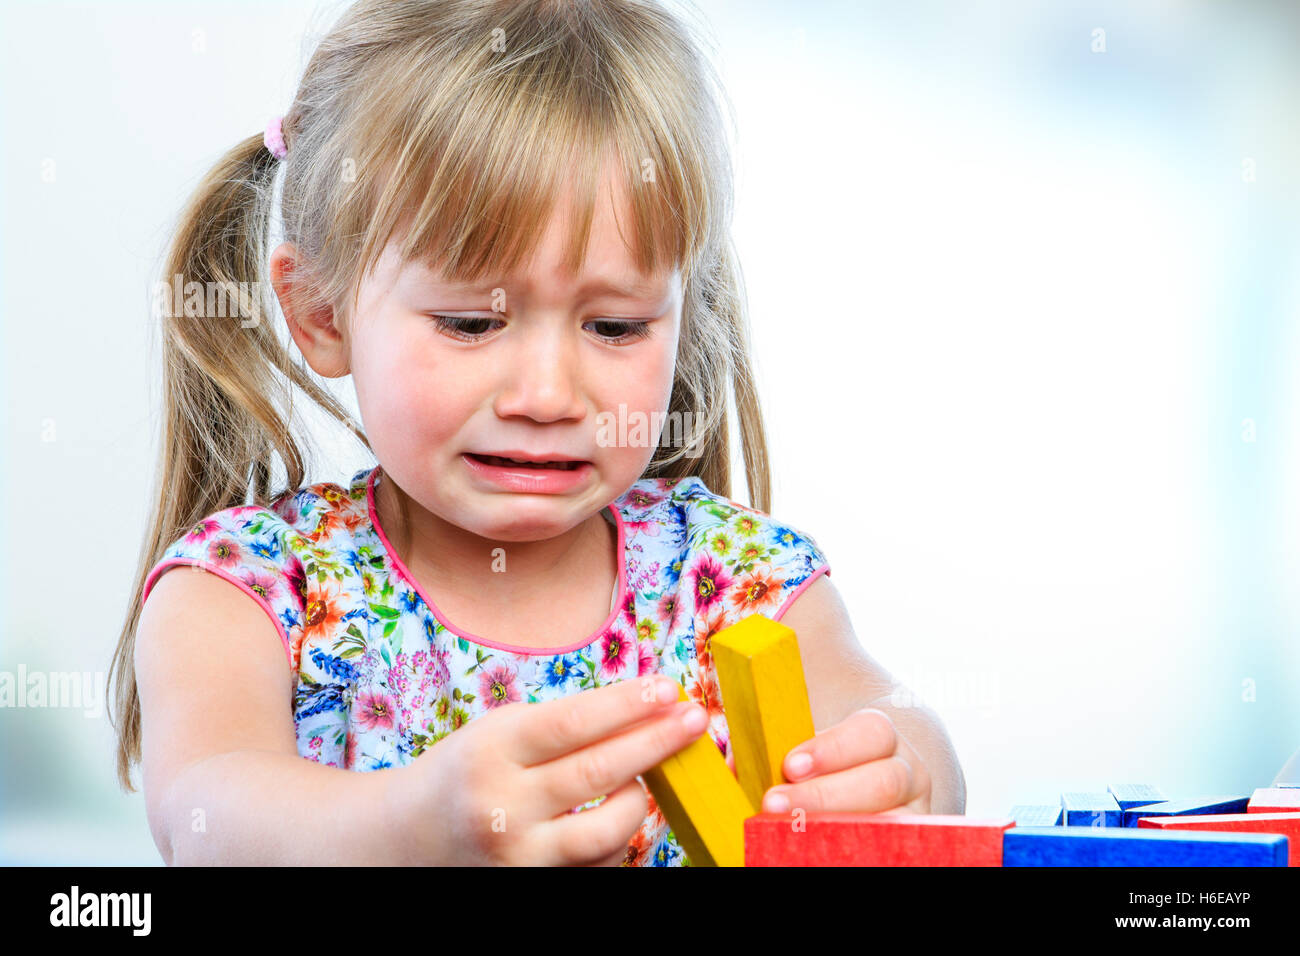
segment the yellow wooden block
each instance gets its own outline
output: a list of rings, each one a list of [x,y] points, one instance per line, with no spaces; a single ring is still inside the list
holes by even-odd
[[[676,839],[693,866],[744,866],[744,820],[756,813],[707,730],[699,739],[645,773],[642,777],[669,823]],[[685,690],[679,686],[679,699],[687,700]]]
[[[770,787],[787,782],[782,771],[783,760],[790,750],[813,737],[815,733],[796,634],[792,629],[761,614],[752,614],[711,637],[711,646],[739,784],[754,808],[761,808],[763,796]]]

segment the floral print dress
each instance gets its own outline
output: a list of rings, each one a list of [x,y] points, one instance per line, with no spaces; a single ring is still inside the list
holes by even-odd
[[[458,629],[427,599],[391,546],[375,515],[374,486],[382,471],[377,467],[355,474],[348,487],[326,482],[282,494],[268,508],[239,505],[211,515],[167,548],[144,582],[144,598],[164,571],[178,565],[196,565],[237,585],[262,607],[275,624],[297,682],[291,705],[300,756],[329,766],[363,772],[408,764],[449,734],[490,709],[516,702],[541,702],[659,671],[674,678],[711,715],[708,732],[735,772],[709,641],[712,635],[754,612],[779,620],[796,597],[830,566],[812,537],[708,490],[700,478],[638,480],[606,509],[618,532],[617,600],[599,631],[568,646],[534,649],[493,642]],[[690,865],[651,795],[648,813],[628,846],[625,865]]]

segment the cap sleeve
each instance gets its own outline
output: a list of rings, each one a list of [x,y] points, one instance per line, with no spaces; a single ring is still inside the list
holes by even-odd
[[[831,573],[827,557],[811,535],[768,514],[710,492],[698,476],[681,481],[674,496],[685,509],[689,527],[688,585],[694,596],[695,610],[713,616],[721,612],[728,623],[758,612],[778,621],[796,598],[820,575]]]
[[[784,578],[781,604],[773,616],[773,620],[780,620],[794,600],[822,574],[829,576],[831,569],[827,558],[812,536],[782,523],[767,518],[767,528],[769,536],[779,550],[773,563],[780,568]]]
[[[162,574],[169,569],[181,565],[198,568],[223,578],[242,590],[262,607],[280,634],[288,662],[294,670],[298,670],[297,652],[301,645],[305,586],[302,563],[289,546],[289,536],[295,532],[278,513],[256,506],[241,506],[224,510],[205,518],[165,549],[164,554],[147,575],[143,590],[144,601]]]

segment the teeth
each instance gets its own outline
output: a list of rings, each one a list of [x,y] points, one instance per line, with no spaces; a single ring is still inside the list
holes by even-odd
[[[569,470],[576,467],[576,463],[556,462],[536,462],[485,455],[481,455],[482,460],[495,465],[518,465],[535,468]]]

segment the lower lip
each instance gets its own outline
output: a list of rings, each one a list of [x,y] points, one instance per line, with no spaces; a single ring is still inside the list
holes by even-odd
[[[500,466],[489,464],[474,458],[468,454],[462,454],[462,458],[473,472],[491,483],[508,490],[526,493],[561,493],[572,489],[586,482],[593,466],[585,461],[574,469],[532,468],[521,466]]]

